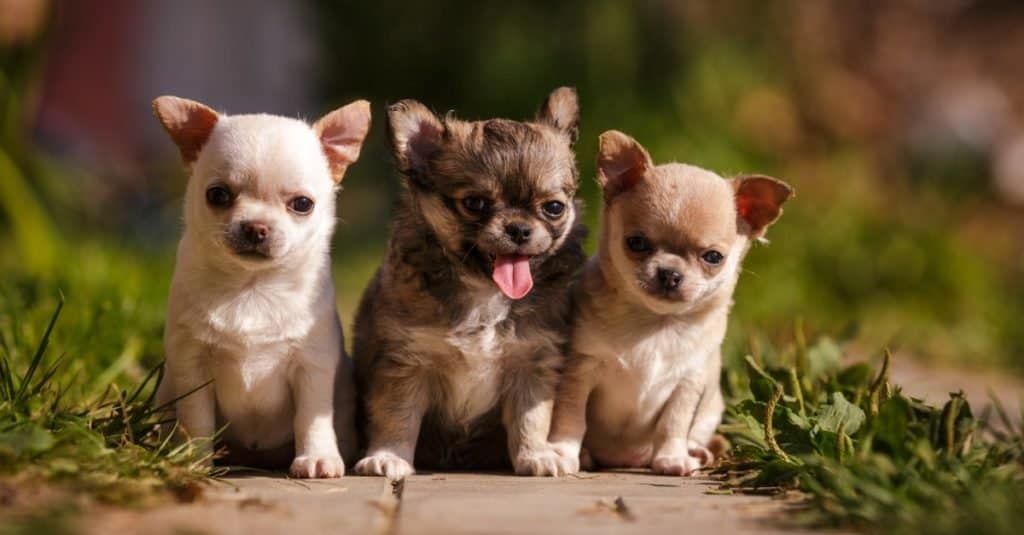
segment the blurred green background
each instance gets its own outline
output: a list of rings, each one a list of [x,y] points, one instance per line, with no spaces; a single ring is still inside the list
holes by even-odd
[[[270,112],[312,119],[358,97],[372,101],[375,120],[362,158],[345,176],[334,256],[338,301],[346,326],[385,245],[388,219],[399,185],[384,143],[385,104],[408,96],[467,118],[531,116],[552,87],[573,84],[580,92],[582,115],[578,156],[589,225],[595,228],[600,207],[592,177],[597,135],[611,127],[634,135],[660,161],[682,160],[726,174],[761,171],[794,184],[798,194],[768,237],[772,244],[752,250],[738,291],[728,342],[736,350],[758,337],[784,343],[797,323],[850,340],[851,351],[875,351],[884,344],[933,362],[1024,370],[1024,74],[1024,5],[1010,1],[803,2],[715,1],[421,2],[277,2],[270,0],[209,2],[0,0],[0,347],[14,356],[38,338],[61,291],[69,302],[53,343],[69,354],[83,392],[99,391],[115,380],[136,380],[163,357],[160,336],[186,178],[173,149],[148,111],[151,98],[174,93],[231,113]]]

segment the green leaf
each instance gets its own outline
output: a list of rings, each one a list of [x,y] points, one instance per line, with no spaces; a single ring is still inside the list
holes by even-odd
[[[874,370],[869,364],[862,362],[850,366],[842,370],[837,377],[837,381],[841,387],[851,390],[855,390],[859,388],[868,388],[872,382],[874,375]]]
[[[750,389],[756,400],[765,401],[771,398],[774,394],[777,382],[755,361],[753,357],[748,355],[745,360],[747,372],[750,382]]]
[[[6,457],[15,459],[36,454],[50,450],[56,442],[51,432],[33,424],[28,424],[0,434],[0,457]]]
[[[841,366],[842,353],[841,349],[835,341],[827,337],[822,337],[812,346],[807,351],[806,371],[805,375],[813,380],[835,372]]]
[[[881,404],[878,415],[873,423],[873,427],[876,433],[876,439],[886,444],[894,454],[902,458],[908,453],[906,441],[912,416],[912,408],[909,402],[901,396],[897,396],[888,400]]]
[[[818,415],[817,425],[820,429],[837,434],[841,427],[847,435],[854,435],[864,422],[866,418],[864,411],[846,400],[841,392],[833,392],[832,403],[822,406]]]

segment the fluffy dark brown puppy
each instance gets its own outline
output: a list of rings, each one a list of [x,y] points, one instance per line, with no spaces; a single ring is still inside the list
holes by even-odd
[[[387,255],[363,297],[356,319],[354,355],[365,405],[369,445],[366,457],[355,466],[358,473],[398,479],[414,472],[414,466],[438,468],[492,468],[511,465],[523,475],[557,475],[558,458],[547,442],[557,373],[563,361],[568,327],[568,283],[585,259],[580,242],[585,232],[578,224],[574,197],[579,180],[572,146],[577,135],[578,105],[575,90],[561,87],[550,94],[533,123],[498,119],[472,122],[437,116],[417,101],[404,100],[389,108],[389,139],[405,186],[394,219]]]

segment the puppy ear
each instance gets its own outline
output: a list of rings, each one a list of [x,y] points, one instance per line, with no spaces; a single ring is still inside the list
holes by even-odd
[[[578,98],[576,89],[572,87],[559,87],[548,96],[537,115],[537,121],[551,126],[568,135],[571,145],[576,142],[578,135],[579,109]]]
[[[369,130],[371,122],[370,103],[365,100],[357,100],[343,107],[337,109],[327,114],[313,124],[312,128],[320,139],[323,151],[327,158],[332,176],[336,184],[340,183],[348,166],[355,162],[359,157],[362,144]]]
[[[787,184],[777,179],[761,175],[742,175],[733,179],[732,183],[735,190],[735,198],[740,234],[746,234],[753,238],[760,238],[766,230],[783,213],[782,204],[793,195],[793,189]]]
[[[647,151],[633,138],[621,132],[614,130],[603,132],[599,138],[599,149],[597,159],[597,179],[603,189],[605,201],[610,201],[616,196],[633,188],[642,178],[649,169],[653,167],[653,163]]]
[[[429,160],[439,150],[445,129],[441,120],[423,104],[415,100],[407,99],[392,105],[388,108],[388,135],[392,150],[399,168],[402,173],[420,185],[426,185],[426,177],[429,171]]]
[[[162,96],[155,99],[152,103],[154,113],[172,140],[178,147],[185,164],[190,166],[197,158],[200,151],[208,140],[211,133],[219,118],[217,112],[199,102],[172,96]]]

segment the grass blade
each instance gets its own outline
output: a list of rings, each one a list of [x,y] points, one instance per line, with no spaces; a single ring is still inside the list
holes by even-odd
[[[21,380],[14,398],[14,402],[18,404],[24,401],[25,397],[36,371],[39,367],[49,343],[50,337],[65,303],[64,295],[60,292],[57,306],[30,362],[27,371]]]

